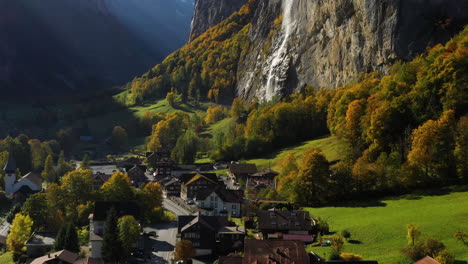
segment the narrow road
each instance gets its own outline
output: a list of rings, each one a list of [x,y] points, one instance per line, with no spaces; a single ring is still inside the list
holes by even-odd
[[[189,213],[185,208],[183,208],[173,201],[169,199],[165,198],[163,201],[163,206],[168,210],[172,212],[178,216],[183,215],[190,215],[190,211]]]

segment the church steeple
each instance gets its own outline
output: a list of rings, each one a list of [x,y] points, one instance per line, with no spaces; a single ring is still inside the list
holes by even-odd
[[[12,174],[16,173],[16,163],[13,156],[11,152],[9,152],[8,157],[8,159],[3,169],[6,175],[7,174]]]

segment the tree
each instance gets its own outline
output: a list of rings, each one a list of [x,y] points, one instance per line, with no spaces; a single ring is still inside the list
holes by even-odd
[[[77,253],[80,252],[80,248],[78,236],[77,232],[76,227],[73,223],[74,222],[70,222],[67,226],[65,236],[65,241],[63,250],[64,249],[69,250],[69,251]]]
[[[72,170],[72,166],[67,161],[66,163],[64,151],[61,151],[59,155],[58,161],[57,164],[57,173],[59,177],[61,177],[65,175],[67,173]]]
[[[111,201],[132,200],[134,197],[134,189],[131,185],[131,181],[127,174],[123,173],[124,172],[116,171],[106,183],[101,187],[100,192],[105,200]]]
[[[60,144],[62,149],[68,154],[71,152],[74,146],[75,140],[75,136],[73,130],[74,129],[68,128],[66,129],[60,129],[57,133],[57,138]]]
[[[198,148],[198,138],[192,130],[188,130],[186,133],[178,138],[176,145],[171,154],[172,160],[180,164],[193,164],[195,160],[195,156],[197,152]]]
[[[459,177],[464,178],[465,181],[468,181],[468,132],[467,134],[468,128],[468,116],[463,116],[465,117],[461,117],[457,125],[456,134],[456,141],[455,156],[457,160],[457,172]]]
[[[116,210],[115,208],[111,208],[107,213],[107,216],[105,224],[105,230],[103,238],[102,249],[102,256],[105,261],[112,263],[120,261],[123,257],[123,247],[120,239],[119,238],[118,220]]]
[[[414,224],[408,224],[407,227],[407,235],[408,245],[413,246],[414,246],[419,237],[420,237],[421,233],[419,229],[419,226]]]
[[[83,158],[83,159],[80,164],[80,168],[83,169],[89,169],[91,164],[90,165],[91,161],[91,160],[90,156],[86,153]]]
[[[54,250],[58,251],[64,249],[65,247],[65,239],[68,225],[69,224],[65,223],[61,225],[54,242]]]
[[[167,101],[170,106],[174,108],[177,106],[176,103],[176,94],[173,92],[169,92],[168,94],[167,92],[166,99]]]
[[[195,250],[192,245],[192,242],[188,240],[182,240],[178,242],[177,242],[175,250],[174,255],[175,260],[183,260],[184,263],[188,262],[187,261],[195,256]]]
[[[45,162],[44,169],[42,173],[43,177],[50,183],[57,182],[58,178],[54,167],[54,164],[52,155],[48,155]]]
[[[145,205],[146,203],[148,209],[150,210],[154,208],[161,207],[163,199],[161,185],[158,183],[154,182],[150,182],[143,187],[143,192],[145,195]]]
[[[438,254],[434,259],[440,263],[443,264],[453,264],[455,261],[454,257],[445,249],[438,253]]]
[[[461,231],[457,231],[454,235],[454,238],[459,241],[461,241],[464,245],[468,246],[468,232]]]
[[[341,236],[336,236],[331,238],[331,246],[334,250],[335,252],[340,253],[342,250],[344,246],[344,238]]]
[[[137,241],[140,235],[140,227],[138,223],[133,216],[128,215],[120,218],[119,217],[118,224],[118,230],[119,238],[124,249],[126,253],[128,253],[133,244]]]
[[[342,230],[341,234],[343,237],[344,238],[347,240],[349,240],[351,238],[351,234],[348,230],[344,229],[346,230]]]
[[[16,254],[21,254],[25,249],[24,245],[30,237],[32,231],[33,221],[29,216],[18,213],[15,217],[10,228],[10,232],[7,238],[7,244],[8,250],[12,251]]]
[[[127,147],[128,143],[128,138],[127,131],[123,128],[120,126],[115,126],[113,129],[110,139],[110,143],[113,150],[116,151],[123,150]]]
[[[33,220],[34,224],[34,230],[46,228],[48,224],[48,220],[49,212],[47,201],[46,194],[42,193],[37,193],[32,195],[26,200],[21,209],[21,215],[27,215]]]
[[[78,205],[82,204],[86,204],[92,197],[93,186],[92,173],[90,170],[79,169],[70,172],[65,175],[62,179],[62,183],[60,187],[62,194],[62,199],[63,199],[67,209],[67,212],[73,216],[76,216],[77,210]]]
[[[246,107],[244,101],[242,100],[243,99],[238,97],[234,99],[232,104],[230,113],[231,117],[235,119],[235,120],[239,120],[242,116],[244,113]]]

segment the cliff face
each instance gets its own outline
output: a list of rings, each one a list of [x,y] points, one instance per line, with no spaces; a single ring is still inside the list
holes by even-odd
[[[191,41],[209,29],[222,21],[227,18],[232,14],[240,9],[240,7],[248,0],[195,0],[195,5],[194,16],[193,16],[189,41]]]
[[[57,92],[108,87],[115,84],[121,84],[144,72],[185,43],[189,32],[190,20],[193,13],[193,2],[186,0],[45,0],[38,1],[22,0],[1,0],[0,5],[0,75],[0,89],[6,97],[14,93],[36,95],[44,95]]]
[[[238,95],[247,98],[256,97],[265,100],[270,100],[274,97],[290,93],[309,84],[317,87],[334,88],[354,80],[360,73],[375,71],[388,72],[390,65],[398,59],[409,59],[422,52],[429,46],[446,41],[461,29],[468,21],[468,2],[456,0],[334,0],[313,1],[309,0],[274,0],[260,1],[254,17],[250,33],[251,49],[242,59],[238,67],[238,78],[237,89]]]

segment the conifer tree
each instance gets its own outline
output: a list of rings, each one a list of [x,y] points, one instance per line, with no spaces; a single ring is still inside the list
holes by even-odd
[[[123,248],[120,239],[119,241],[118,222],[117,214],[115,208],[112,208],[108,211],[105,226],[105,231],[103,239],[102,250],[102,255],[103,259],[107,262],[113,263],[119,261],[122,257],[123,252]]]

